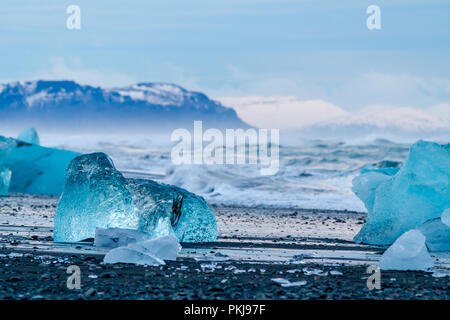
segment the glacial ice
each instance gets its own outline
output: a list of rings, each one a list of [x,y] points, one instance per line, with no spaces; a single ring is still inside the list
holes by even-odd
[[[385,270],[417,270],[426,271],[434,266],[434,260],[430,255],[425,244],[426,237],[418,230],[411,230],[406,232],[402,235],[385,251],[380,260],[379,265],[380,269]]]
[[[127,179],[115,168],[111,159],[103,153],[94,153],[79,156],[71,161],[67,170],[67,177],[63,193],[60,199],[55,216],[54,240],[58,242],[74,242],[94,237],[96,228],[123,228],[136,230],[149,234],[150,239],[168,235],[175,235],[180,242],[203,242],[214,241],[217,236],[217,227],[214,214],[203,198],[175,186],[160,184],[150,180]]]
[[[400,169],[402,163],[394,161],[384,160],[367,167],[366,167],[361,170],[361,174],[363,174],[369,172],[376,172],[391,176],[395,175]]]
[[[426,245],[430,252],[442,251],[450,251],[450,227],[442,222],[441,218],[437,218],[435,219],[429,220],[417,228],[426,238]]]
[[[281,278],[272,278],[271,280],[283,287],[287,287],[302,286],[307,284],[307,281],[301,281],[291,282],[287,279]]]
[[[355,193],[364,203],[368,211],[368,220],[361,230],[353,239],[357,242],[384,245],[391,244],[401,235],[405,232],[415,228],[429,220],[439,218],[444,209],[450,207],[450,190],[449,186],[450,176],[450,144],[444,146],[431,142],[419,141],[411,146],[408,157],[403,165],[395,175],[390,176],[380,172],[373,171],[364,173],[353,180],[353,189]]]
[[[10,139],[0,136],[0,196],[7,196],[9,188],[11,176],[11,171],[8,165],[8,162],[11,151],[15,143],[13,139]]]
[[[161,265],[165,264],[164,260],[176,260],[177,255],[181,248],[177,238],[173,236],[163,236],[163,237],[134,243],[113,249],[106,254],[104,258],[104,263],[129,263],[141,265]]]
[[[94,246],[101,248],[114,248],[128,245],[134,243],[144,241],[149,239],[149,235],[146,233],[131,229],[115,228],[96,228],[95,233]]]
[[[17,139],[31,144],[40,145],[40,140],[36,130],[34,129],[36,128],[27,128],[20,132],[20,133]]]
[[[5,166],[0,166],[0,196],[7,196],[8,194],[9,187],[11,175],[11,170]]]
[[[0,136],[0,194],[6,195],[9,189],[9,193],[23,193],[53,195],[61,195],[65,180],[65,174],[67,166],[72,159],[80,154],[74,152],[43,147],[19,140]]]
[[[181,246],[177,238],[171,235],[169,236],[165,236],[154,239],[147,240],[133,244],[128,245],[129,248],[140,251],[149,253],[163,260],[170,260],[175,261],[180,250],[181,250]]]

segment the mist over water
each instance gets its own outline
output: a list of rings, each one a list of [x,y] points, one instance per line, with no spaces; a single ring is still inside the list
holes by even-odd
[[[366,211],[362,203],[351,191],[351,180],[365,167],[379,165],[383,165],[382,161],[387,160],[397,163],[403,162],[407,156],[410,143],[396,143],[381,139],[348,142],[317,140],[303,140],[296,145],[280,145],[280,169],[274,176],[261,176],[258,165],[173,165],[171,159],[171,149],[172,145],[166,136],[145,138],[120,136],[116,137],[62,136],[42,136],[43,145],[87,153],[100,151],[108,154],[113,160],[117,168],[130,177],[148,178],[161,182],[176,185],[203,196],[211,204],[237,206],[345,210],[362,212]]]

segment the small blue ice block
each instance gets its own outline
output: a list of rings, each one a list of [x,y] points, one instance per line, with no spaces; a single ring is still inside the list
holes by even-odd
[[[379,172],[371,177],[366,173],[355,179],[353,188],[356,194],[364,203],[368,211],[368,218],[366,223],[354,239],[357,242],[384,245],[391,244],[406,231],[413,229],[427,221],[440,217],[443,211],[450,206],[450,145],[441,145],[431,142],[419,141],[411,146],[407,160],[395,175],[383,178]]]
[[[18,140],[32,144],[39,145],[40,145],[40,140],[37,131],[36,132],[35,128],[27,128],[20,132],[20,133],[17,139]]]
[[[214,214],[206,203],[204,199],[180,188],[157,183],[151,180],[125,179],[122,175],[114,166],[108,156],[102,153],[96,153],[79,156],[70,163],[67,173],[67,180],[55,215],[54,240],[60,242],[73,242],[95,237],[95,228],[121,228],[132,229],[147,233],[151,239],[163,236],[175,235],[180,242],[201,242],[214,241],[217,237],[217,227]]]
[[[9,158],[11,151],[15,145],[15,141],[13,139],[7,138],[0,136],[0,196],[7,196],[9,188],[11,176],[11,171],[8,165]]]
[[[390,176],[380,172],[374,171],[369,171],[361,174],[353,179],[352,184],[352,191],[362,200],[365,205],[367,210],[370,212],[372,211],[375,199],[375,191],[381,183],[385,182],[391,179]]]
[[[434,260],[429,253],[425,244],[425,237],[419,230],[415,229],[406,232],[399,237],[383,254],[380,260],[379,265],[380,269],[385,270],[402,270],[404,271],[409,270],[426,271],[430,269],[434,266]]]

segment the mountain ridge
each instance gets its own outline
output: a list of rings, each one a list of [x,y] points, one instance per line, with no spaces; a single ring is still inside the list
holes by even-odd
[[[96,131],[124,129],[134,131],[172,130],[179,127],[192,127],[193,120],[202,120],[205,127],[224,128],[249,128],[247,124],[239,118],[234,110],[223,105],[200,92],[190,91],[178,85],[167,83],[159,83],[143,82],[123,87],[105,88],[83,85],[71,80],[36,80],[32,81],[22,81],[0,84],[0,125],[5,126],[33,126],[51,130],[64,129],[74,131]]]

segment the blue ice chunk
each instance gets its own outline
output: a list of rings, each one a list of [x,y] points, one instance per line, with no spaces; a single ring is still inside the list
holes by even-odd
[[[441,218],[437,218],[435,219],[429,220],[417,228],[426,238],[426,245],[431,252],[442,251],[450,251],[450,227],[442,222]]]
[[[131,263],[141,265],[161,265],[165,264],[164,260],[170,260],[175,261],[181,248],[177,238],[173,236],[164,236],[158,238],[131,243],[126,246],[123,246],[113,249],[106,254],[104,258],[104,263]],[[122,234],[126,239],[126,235]]]
[[[204,199],[178,187],[160,184],[150,180],[127,179],[115,168],[111,159],[103,153],[93,153],[75,158],[70,164],[67,171],[67,180],[55,215],[54,240],[58,242],[73,242],[94,237],[96,228],[123,228],[137,230],[149,234],[150,239],[174,234],[180,242],[201,242],[214,241],[217,237],[217,227],[214,214],[206,203]]]
[[[408,231],[403,234],[385,251],[380,260],[379,265],[380,269],[385,270],[417,270],[426,271],[434,266],[434,260],[429,253],[425,244],[425,236],[417,229]]]
[[[7,138],[0,136],[0,196],[7,196],[9,188],[11,176],[11,170],[8,165],[8,162],[12,148],[16,145],[13,139]]]
[[[37,131],[36,132],[35,128],[27,128],[20,132],[20,133],[17,139],[31,144],[40,145],[40,140]]]
[[[401,168],[391,168],[387,167],[389,168],[364,168],[361,170],[361,174],[372,172],[375,172],[386,175],[391,176],[395,175],[400,169]]]
[[[7,196],[8,194],[9,187],[11,175],[11,170],[8,168],[4,166],[0,166],[0,196]]]
[[[383,160],[368,167],[366,167],[361,170],[361,174],[367,173],[370,172],[376,172],[391,176],[395,175],[400,169],[401,163],[396,161]]]
[[[113,249],[106,254],[103,261],[105,264],[126,263],[139,265],[156,266],[161,265],[165,265],[164,260],[156,256],[151,253],[145,251],[137,250],[128,246],[124,246]]]
[[[9,189],[10,193],[23,193],[34,194],[55,195],[59,196],[62,192],[65,181],[66,169],[71,160],[81,154],[74,152],[44,147],[17,140],[15,140],[15,145],[12,149],[8,161],[8,166],[12,172],[10,185]]]
[[[356,194],[364,203],[368,211],[368,220],[361,230],[353,239],[357,242],[385,245],[393,243],[401,234],[418,226],[429,220],[440,217],[443,211],[450,206],[450,144],[444,146],[431,142],[420,141],[412,145],[407,159],[396,175],[383,177],[380,172],[375,174],[368,172],[354,179],[353,188]]]

